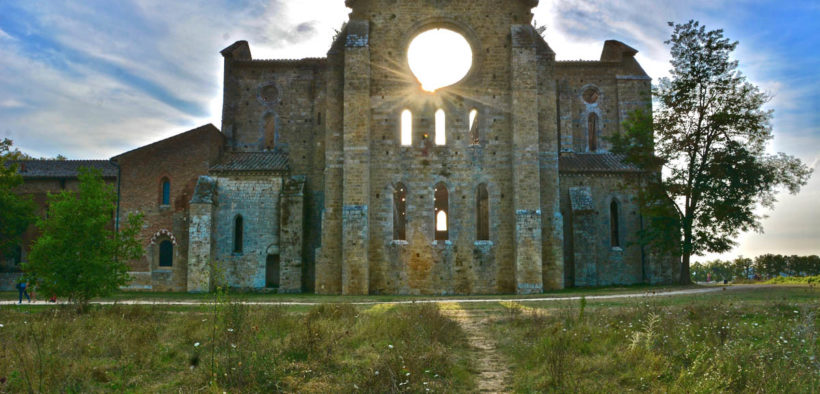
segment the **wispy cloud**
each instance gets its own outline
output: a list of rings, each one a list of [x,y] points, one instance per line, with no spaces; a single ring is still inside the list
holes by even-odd
[[[13,40],[14,38],[3,30],[1,28],[0,30],[0,40]]]

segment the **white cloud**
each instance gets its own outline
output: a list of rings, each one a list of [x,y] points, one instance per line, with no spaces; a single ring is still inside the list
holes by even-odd
[[[25,107],[25,104],[20,101],[13,99],[5,99],[7,100],[0,101],[0,108],[14,109],[15,108],[21,108]]]
[[[0,40],[14,40],[14,37],[13,37],[4,31],[5,30],[0,29]]]

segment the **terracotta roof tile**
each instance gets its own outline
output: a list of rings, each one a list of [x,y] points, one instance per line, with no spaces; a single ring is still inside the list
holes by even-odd
[[[107,160],[20,160],[18,161],[8,161],[6,165],[16,162],[18,169],[18,173],[26,179],[45,178],[77,178],[79,173],[79,169],[83,167],[94,168],[101,170],[103,178],[116,178],[117,174],[117,168]]]
[[[289,170],[289,158],[286,153],[278,152],[228,152],[221,157],[218,163],[209,169],[214,172],[249,172],[266,171],[283,172]]]
[[[563,173],[596,172],[611,172],[615,173],[630,172],[634,173],[643,172],[639,167],[623,162],[623,156],[609,153],[581,153],[572,155],[559,157],[559,171]]]

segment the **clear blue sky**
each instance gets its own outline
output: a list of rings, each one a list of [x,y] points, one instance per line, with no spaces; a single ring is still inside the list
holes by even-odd
[[[348,15],[343,0],[227,0],[205,1],[131,0],[0,0],[0,129],[0,138],[10,137],[21,150],[36,156],[66,155],[70,158],[105,158],[209,122],[220,127],[222,62],[218,51],[241,38],[249,41],[256,58],[323,57],[333,35]],[[736,55],[746,76],[773,95],[770,105],[775,111],[773,150],[796,155],[817,170],[820,157],[820,22],[820,3],[815,0],[700,0],[680,1],[658,0],[543,0],[534,13],[539,24],[547,26],[546,37],[560,59],[596,59],[605,39],[618,39],[640,50],[639,59],[653,78],[663,77],[668,69],[668,49],[663,43],[671,33],[666,21],[684,22],[695,18],[710,28],[723,28],[727,37],[741,41]],[[766,253],[820,254],[820,179],[816,175],[799,196],[782,196],[776,208],[764,222],[766,233],[742,235],[738,249],[722,257]]]

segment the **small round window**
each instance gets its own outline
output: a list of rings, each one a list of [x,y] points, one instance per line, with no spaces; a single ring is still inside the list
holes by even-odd
[[[589,104],[593,104],[597,102],[599,98],[600,94],[597,88],[588,88],[583,92],[582,96],[584,101]]]
[[[458,83],[467,75],[472,67],[473,53],[470,45],[462,34],[447,29],[433,29],[421,33],[412,40],[408,49],[408,62],[411,70],[424,90],[431,92]]]
[[[278,100],[279,94],[278,89],[273,85],[267,85],[262,88],[260,92],[260,97],[261,95],[262,100],[268,103],[272,103]]]

